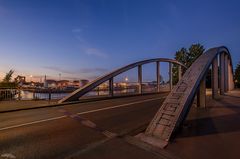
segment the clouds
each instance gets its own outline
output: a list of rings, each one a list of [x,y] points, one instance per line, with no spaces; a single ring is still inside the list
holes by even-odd
[[[80,48],[81,53],[83,53],[89,56],[95,57],[97,58],[101,58],[105,59],[108,58],[108,54],[103,51],[102,50],[102,49],[94,47],[92,43],[88,42],[90,41],[88,40],[84,37],[84,29],[80,27],[79,27],[72,29],[72,32],[74,36],[78,41],[79,42],[78,44]],[[85,28],[86,30],[86,27]]]
[[[94,56],[102,58],[107,58],[108,57],[106,53],[101,52],[99,49],[93,48],[85,48],[85,52],[87,55]]]
[[[43,66],[43,68],[53,71],[62,73],[74,75],[75,73],[75,75],[80,74],[92,74],[101,73],[105,73],[109,70],[108,69],[102,68],[84,68],[72,70],[62,69],[64,68],[53,66]]]
[[[54,71],[68,74],[74,74],[74,72],[69,70],[64,69],[59,67],[53,66],[43,66],[43,68]]]
[[[73,34],[74,33],[78,33],[82,32],[82,29],[80,28],[76,28],[72,29]]]

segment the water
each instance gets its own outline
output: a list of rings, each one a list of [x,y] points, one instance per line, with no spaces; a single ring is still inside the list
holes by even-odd
[[[49,98],[49,93],[35,93],[28,91],[21,90],[21,100],[28,100],[39,99],[43,99],[48,100]],[[83,96],[102,96],[107,95],[110,93],[107,91],[91,91],[89,92],[85,95]],[[51,99],[61,99],[70,94],[71,93],[51,93]],[[114,94],[121,94],[134,93],[136,92],[135,89],[128,89],[126,90],[127,89],[119,91],[114,91]],[[16,97],[17,99],[17,94]]]
[[[24,90],[20,90],[20,98],[21,96],[20,100],[30,100],[37,99],[44,100],[48,100],[49,98],[55,100],[61,99],[70,94],[71,93],[51,93],[49,97],[49,93],[36,93],[29,91]],[[138,89],[134,88],[129,88],[125,89],[119,90],[114,90],[114,94],[117,95],[131,94],[135,94],[138,93]],[[93,96],[91,97],[98,96],[104,96],[109,95],[109,94],[108,90],[103,90],[105,91],[99,90],[101,91],[91,91],[84,95],[86,97]],[[149,87],[143,87],[143,93],[154,92],[156,92],[156,87],[151,87],[147,86]],[[9,94],[9,90],[12,91],[16,91],[18,92],[19,90],[14,89],[10,90],[10,88],[8,91],[4,90],[0,90],[1,91],[5,92],[7,96],[7,91]],[[161,87],[160,85],[160,90],[165,90],[170,88],[167,87],[162,85]],[[17,93],[14,97],[14,94],[12,99],[19,99],[19,93]],[[10,99],[5,99],[8,100]]]

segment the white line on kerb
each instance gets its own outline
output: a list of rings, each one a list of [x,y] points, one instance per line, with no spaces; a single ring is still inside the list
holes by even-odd
[[[151,101],[157,100],[165,98],[166,97],[161,97],[159,98],[153,98],[139,101],[123,104],[109,107],[103,108],[87,111],[77,113],[75,113],[79,115],[86,114],[96,112],[112,109],[123,107],[126,107],[132,105],[146,102]],[[35,121],[21,124],[11,126],[0,128],[0,131],[9,129],[21,127],[35,124],[40,123],[46,122],[48,121],[57,120],[62,118],[66,118],[68,116],[64,115],[62,116],[60,116],[46,119],[40,120]]]

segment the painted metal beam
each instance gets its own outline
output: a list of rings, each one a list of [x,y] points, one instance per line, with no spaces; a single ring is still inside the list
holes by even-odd
[[[160,92],[160,63],[158,60],[156,63],[156,71],[157,85],[157,92]]]
[[[204,76],[202,80],[201,80],[197,96],[197,106],[200,107],[205,108],[206,106],[206,75],[205,78]]]
[[[218,69],[218,57],[216,57],[213,59],[212,66],[211,80],[212,90],[212,97],[213,99],[217,99],[218,97],[218,82],[219,84],[218,80],[219,82]]]
[[[224,67],[225,63],[224,60],[225,62],[225,56],[223,52],[221,55],[220,53],[220,95],[224,95],[225,87],[225,80],[224,82],[225,78],[225,65]]]
[[[138,87],[139,85],[138,92],[140,94],[142,94],[142,65],[139,65],[138,68]]]
[[[109,96],[113,97],[114,95],[114,83],[113,78],[110,78],[109,81]]]
[[[173,63],[169,62],[169,87],[171,92],[173,85],[172,79],[173,77],[172,68],[172,64]]]
[[[228,54],[230,60],[231,59],[229,51],[226,47],[218,47],[210,49],[203,54],[189,67],[185,73],[182,78],[172,90],[169,94],[152,120],[144,134],[140,135],[139,134],[139,138],[145,142],[162,148],[166,146],[172,135],[175,130],[182,124],[186,117],[192,104],[193,100],[202,81],[208,71],[210,66],[215,58],[220,54]],[[231,62],[230,62],[232,67],[232,60]]]
[[[101,84],[118,75],[129,70],[139,66],[140,65],[142,65],[159,61],[160,62],[171,62],[181,66],[186,67],[186,66],[179,62],[175,60],[166,58],[156,58],[154,59],[150,59],[137,62],[133,63],[115,70],[105,75],[100,77],[89,83],[83,87],[78,89],[67,96],[58,101],[58,103],[70,102],[79,101],[79,98],[85,94],[92,90]]]

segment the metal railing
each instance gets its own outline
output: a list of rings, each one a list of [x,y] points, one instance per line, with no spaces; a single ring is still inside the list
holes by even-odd
[[[19,95],[20,90],[11,88],[7,88],[3,89],[0,89],[0,100],[12,100],[16,99]]]

